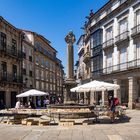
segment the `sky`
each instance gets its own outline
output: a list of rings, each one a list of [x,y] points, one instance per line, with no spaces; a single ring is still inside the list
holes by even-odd
[[[46,38],[51,41],[51,45],[58,51],[57,57],[61,60],[66,72],[67,58],[67,50],[66,43],[64,39],[68,32],[72,30],[76,36],[76,40],[78,40],[81,34],[83,34],[83,30],[81,28],[84,24],[86,20],[86,18],[85,17],[89,15],[91,8],[95,12],[105,4],[109,0],[0,0],[0,15],[3,17],[12,24],[18,28],[23,29],[30,30],[37,33],[42,35]],[[74,45],[74,62],[78,59],[76,42]]]

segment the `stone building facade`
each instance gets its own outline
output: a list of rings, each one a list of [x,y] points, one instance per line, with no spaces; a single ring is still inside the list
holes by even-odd
[[[76,81],[78,84],[79,85],[81,85],[90,81],[90,77],[91,71],[90,73],[91,68],[90,70],[91,66],[90,68],[91,62],[89,61],[90,59],[90,42],[88,39],[86,43],[85,42],[85,35],[81,35],[78,41],[77,40],[78,50],[78,60],[75,65],[76,73],[75,75]],[[89,97],[87,93],[80,93],[78,96],[79,101],[82,100],[82,102],[87,104],[89,101]]]
[[[129,108],[133,108],[135,103],[140,101],[140,69],[139,65],[140,53],[140,41],[139,43],[140,37],[140,4],[139,0],[111,0],[96,12],[88,17],[88,21],[84,29],[90,31],[90,37],[89,39],[91,43],[90,44],[93,49],[92,56],[96,50],[96,46],[94,46],[94,38],[100,42],[101,50],[99,59],[95,61],[91,58],[91,68],[92,74],[91,79],[96,80],[101,80],[113,83],[120,84],[120,91],[114,91],[114,96],[117,96],[120,100],[121,103],[127,104]],[[92,35],[99,31],[100,29],[99,37],[92,37]],[[100,94],[103,101],[105,97],[104,93]],[[99,65],[98,62],[102,62]]]
[[[48,92],[50,96],[48,97],[54,101],[58,99],[58,97],[62,98],[63,100],[63,76],[64,74],[62,62],[57,57],[57,51],[53,48],[48,40],[42,36],[36,33],[29,31],[22,30],[18,29],[5,20],[3,17],[0,17],[0,101],[4,101],[5,107],[15,107],[16,99],[16,95],[20,93],[28,90],[33,88],[36,89],[46,92]],[[34,103],[36,100],[36,98],[34,98]]]
[[[17,28],[12,25],[8,22],[2,17],[0,17],[0,100],[4,100],[3,101],[6,107],[13,107],[15,106],[16,98],[16,94],[17,94],[21,91],[23,87],[23,83],[21,73],[21,68],[20,70],[22,60],[21,53],[21,40],[20,33]]]
[[[42,36],[34,32],[28,31],[23,31],[26,42],[30,43],[33,47],[33,51],[31,51],[31,53],[33,56],[33,63],[34,71],[31,72],[34,74],[34,81],[33,87],[39,90],[41,90],[50,94],[50,97],[53,101],[53,97],[55,101],[58,97],[63,98],[63,68],[61,60],[59,60],[56,56],[57,52],[50,44],[51,42]],[[29,53],[29,50],[28,52],[25,53]]]

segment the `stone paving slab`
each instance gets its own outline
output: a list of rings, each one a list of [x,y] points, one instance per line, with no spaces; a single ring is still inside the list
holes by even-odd
[[[127,112],[128,116],[131,118],[129,122],[127,122],[112,124],[102,123],[84,126],[82,125],[75,125],[70,127],[56,126],[30,126],[14,125],[0,124],[0,140],[140,140],[140,111],[133,110]]]

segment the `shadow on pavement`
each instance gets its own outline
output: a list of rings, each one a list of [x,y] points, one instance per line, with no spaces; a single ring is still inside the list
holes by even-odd
[[[113,124],[117,124],[126,123],[130,122],[131,117],[125,116],[124,116],[120,118],[115,118],[115,120]],[[99,118],[97,122],[93,121],[95,125],[96,124],[112,124],[111,121],[112,120],[108,117],[103,117],[105,118]]]

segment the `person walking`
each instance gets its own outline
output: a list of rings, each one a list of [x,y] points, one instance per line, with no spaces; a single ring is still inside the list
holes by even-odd
[[[112,95],[109,95],[108,99],[108,103],[110,111],[111,111],[110,118],[111,116],[111,123],[114,123],[115,119],[115,110],[116,108],[114,98]]]

